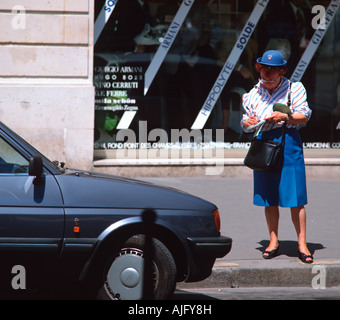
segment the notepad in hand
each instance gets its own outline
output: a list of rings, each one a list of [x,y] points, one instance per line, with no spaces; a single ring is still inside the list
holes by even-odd
[[[254,129],[256,129],[260,126],[264,124],[266,121],[267,120],[263,120],[254,125],[247,128],[247,130],[251,130],[250,131]]]

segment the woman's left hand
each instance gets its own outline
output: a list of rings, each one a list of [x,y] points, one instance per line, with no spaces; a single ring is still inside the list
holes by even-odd
[[[271,114],[271,115],[264,118],[264,120],[266,120],[271,123],[277,123],[282,121],[286,121],[287,117],[287,114],[276,111]]]

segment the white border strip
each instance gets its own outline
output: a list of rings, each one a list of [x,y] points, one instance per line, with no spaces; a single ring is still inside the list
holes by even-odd
[[[104,5],[94,24],[94,45],[95,45],[100,35],[111,15],[118,1],[119,0],[106,0]]]
[[[338,10],[340,6],[340,0],[332,0],[327,9],[325,17],[325,23],[324,28],[320,28],[315,31],[313,36],[310,41],[294,71],[291,77],[291,82],[296,82],[300,81],[309,64],[321,42],[327,30]]]
[[[125,111],[116,128],[116,129],[120,130],[121,129],[128,129],[132,121],[135,116],[137,111]]]
[[[183,1],[176,14],[171,24],[168,29],[163,41],[160,45],[149,66],[145,73],[144,96],[148,92],[153,80],[161,65],[166,56],[176,37],[183,23],[195,0],[183,0]]]
[[[234,68],[238,60],[246,46],[248,41],[256,26],[266,7],[270,0],[258,0],[258,1],[253,10],[238,39],[233,48],[218,77],[197,117],[191,128],[192,129],[203,129],[203,128],[217,101]]]

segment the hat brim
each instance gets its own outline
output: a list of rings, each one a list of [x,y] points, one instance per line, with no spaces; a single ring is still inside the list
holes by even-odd
[[[287,61],[285,60],[283,60],[282,64],[277,64],[271,63],[273,64],[267,63],[265,63],[261,61],[262,59],[261,57],[256,60],[256,61],[261,64],[263,65],[274,66],[285,66],[287,65]]]

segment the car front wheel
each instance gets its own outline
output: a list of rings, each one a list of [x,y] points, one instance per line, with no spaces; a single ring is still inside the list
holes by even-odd
[[[127,240],[123,247],[120,249],[119,254],[108,260],[104,274],[104,284],[100,290],[98,296],[99,299],[108,299],[137,300],[143,298],[143,289],[144,247],[145,237],[141,235],[136,235]],[[153,247],[154,255],[152,260],[153,270],[154,299],[166,299],[174,292],[176,284],[176,264],[170,252],[163,243],[156,239],[153,239]]]

